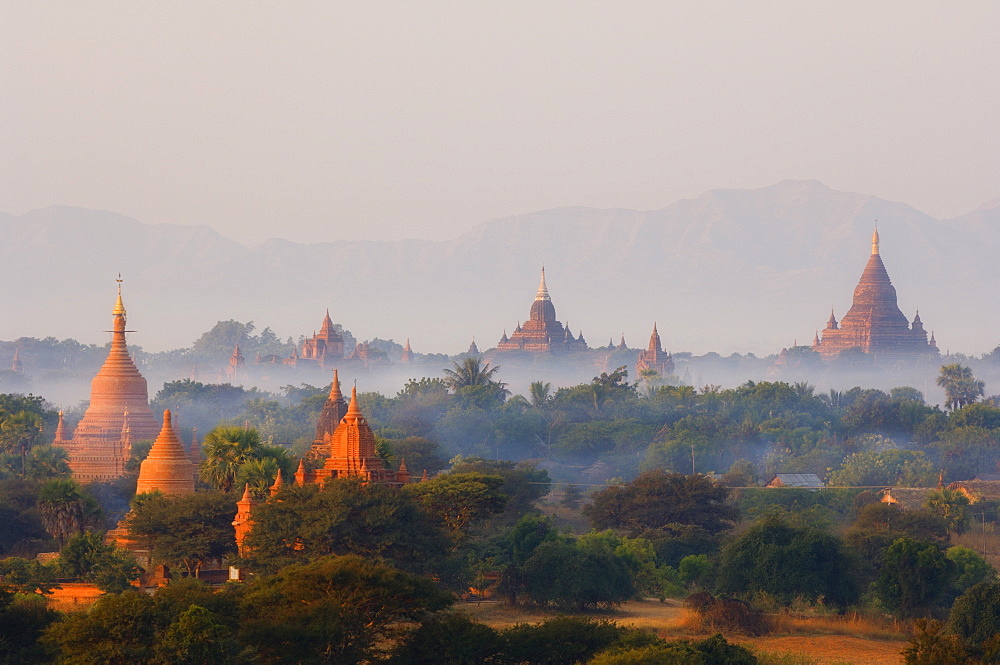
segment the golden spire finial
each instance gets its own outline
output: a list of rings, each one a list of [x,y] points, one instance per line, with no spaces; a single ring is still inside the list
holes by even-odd
[[[879,255],[879,236],[877,228],[877,218],[875,221],[875,227],[872,238],[872,255]]]
[[[117,283],[117,300],[113,311],[113,315],[118,316],[124,316],[126,313],[122,298],[121,287],[123,280],[120,272],[115,280]]]
[[[543,264],[541,271],[541,277],[539,286],[538,290],[536,294],[536,300],[550,300],[550,296],[547,290],[547,287],[545,279],[545,269]]]

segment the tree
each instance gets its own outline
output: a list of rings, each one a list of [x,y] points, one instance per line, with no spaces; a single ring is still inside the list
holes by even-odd
[[[503,511],[508,499],[501,490],[505,480],[500,476],[475,473],[449,473],[440,475],[428,481],[407,485],[405,489],[414,496],[432,513],[440,516],[453,532],[462,533],[470,523]]]
[[[534,602],[581,609],[616,606],[629,599],[635,594],[634,582],[625,562],[607,548],[583,548],[565,541],[551,541],[541,543],[524,564],[521,574],[525,590]]]
[[[63,575],[94,582],[101,590],[110,593],[119,593],[131,587],[131,582],[139,577],[141,571],[134,556],[129,552],[104,543],[102,534],[86,531],[72,537],[60,553],[59,568]]]
[[[235,507],[232,496],[217,491],[178,496],[167,496],[157,493],[144,496],[144,500],[136,501],[126,520],[130,536],[150,550],[153,559],[182,567],[193,577],[197,577],[203,565],[208,561],[219,560],[236,553],[232,523]]]
[[[491,366],[488,361],[483,363],[481,358],[476,356],[464,357],[461,362],[453,362],[453,368],[444,370],[445,382],[449,388],[454,391],[464,387],[475,386],[486,386],[505,385],[494,380],[494,376],[499,370],[500,366]]]
[[[853,453],[845,458],[840,468],[829,475],[829,485],[838,487],[895,486],[913,487],[926,486],[937,476],[933,463],[928,460],[923,452],[897,449],[870,450]]]
[[[546,405],[551,398],[550,394],[551,384],[547,382],[539,381],[534,381],[529,386],[530,400],[533,407],[540,408]]]
[[[941,367],[936,383],[944,389],[946,396],[945,407],[950,410],[959,409],[967,405],[975,403],[984,393],[985,382],[974,379],[971,368],[963,366],[959,363],[953,363]]]
[[[724,547],[719,561],[717,587],[721,593],[751,594],[761,591],[771,594],[787,604],[799,597],[815,600],[822,598],[835,605],[846,607],[857,599],[859,592],[853,573],[852,563],[840,539],[813,526],[797,526],[777,513],[764,517]]]
[[[219,426],[208,433],[203,442],[205,457],[201,471],[202,479],[225,492],[233,491],[241,466],[252,460],[260,459],[262,446],[260,435],[256,429],[233,426]]]
[[[212,663],[220,663],[253,662],[243,650],[230,627],[221,622],[218,616],[209,609],[196,605],[191,605],[176,618],[157,639],[155,650],[158,662],[180,665],[202,665]]]
[[[948,599],[953,582],[955,568],[936,544],[901,537],[893,543],[886,553],[880,574],[875,583],[875,591],[885,606],[903,616],[913,616],[941,605]]]
[[[587,662],[597,653],[612,646],[622,640],[627,630],[610,621],[566,616],[560,616],[548,619],[538,624],[517,624],[504,631],[502,635],[507,662],[544,665],[574,665]]]
[[[85,500],[76,483],[70,479],[55,479],[48,482],[40,488],[38,496],[38,506],[46,531],[62,546],[70,537],[83,529],[85,522]]]
[[[418,621],[425,613],[444,609],[453,603],[451,595],[437,588],[431,579],[410,575],[362,556],[322,557],[311,563],[288,566],[275,575],[254,579],[244,599],[243,637],[250,644],[258,648],[268,663],[356,663],[377,660],[389,652],[399,639],[398,629],[403,622]]]
[[[923,506],[944,519],[947,525],[948,532],[960,534],[964,532],[969,522],[969,499],[964,493],[946,488],[930,491]]]
[[[41,435],[42,419],[38,413],[26,410],[22,410],[17,412],[4,415],[0,421],[0,447],[12,451],[19,452],[21,457],[21,477],[25,478],[27,452],[35,443]]]
[[[69,613],[64,620],[51,625],[43,637],[43,642],[60,654],[59,662],[77,665],[131,665],[150,662],[154,654],[155,628],[153,607],[155,603],[150,596],[134,591],[126,591],[119,594],[109,594],[99,598],[88,613]]]
[[[950,613],[947,625],[949,631],[959,636],[967,645],[978,647],[1000,635],[1000,582],[990,581],[978,584],[969,589],[955,600]]]
[[[955,586],[958,591],[963,593],[973,586],[982,582],[997,582],[997,571],[979,554],[974,550],[961,546],[952,546],[945,551],[945,555],[955,566],[956,571]]]
[[[659,529],[673,524],[696,525],[711,533],[718,533],[732,527],[738,517],[738,510],[726,502],[730,490],[717,484],[703,476],[692,476],[655,470],[644,473],[628,484],[609,487],[595,494],[592,504],[582,510],[596,529],[625,529],[634,537],[649,529]]]
[[[441,521],[430,515],[411,493],[382,484],[362,482],[358,479],[328,480],[323,487],[286,485],[274,499],[254,508],[254,526],[246,541],[249,551],[244,560],[245,566],[252,571],[272,572],[285,565],[310,561],[329,555],[357,555],[380,558],[402,569],[417,573],[441,573],[440,563],[451,551],[452,543]]]
[[[395,652],[389,662],[393,665],[477,665],[497,663],[502,647],[501,637],[493,628],[473,621],[463,614],[455,613],[445,613],[426,620],[415,630],[409,634]]]

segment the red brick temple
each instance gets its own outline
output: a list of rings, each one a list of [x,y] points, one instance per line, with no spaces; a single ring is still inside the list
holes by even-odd
[[[663,351],[661,340],[655,322],[653,328],[647,349],[640,351],[636,364],[636,375],[639,376],[643,370],[651,369],[657,372],[660,376],[666,377],[674,373],[674,364],[671,353]],[[624,347],[624,338],[622,338],[622,344]]]
[[[910,324],[898,307],[896,291],[892,284],[879,252],[879,236],[877,228],[873,234],[871,255],[854,292],[852,307],[839,323],[832,311],[826,328],[814,338],[812,349],[827,359],[831,359],[844,350],[857,348],[876,357],[876,362],[917,359],[922,356],[936,357],[940,354],[932,333],[929,341],[918,312]]]
[[[534,301],[531,307],[528,321],[517,325],[512,335],[508,338],[505,331],[496,348],[500,351],[558,352],[584,350],[589,349],[582,333],[578,337],[574,337],[568,325],[564,327],[562,323],[556,319],[556,313],[546,286],[545,271],[543,266],[539,287]]]
[[[129,459],[131,445],[134,441],[155,439],[161,428],[149,408],[147,382],[139,372],[128,351],[126,340],[126,313],[121,294],[121,281],[119,277],[117,298],[113,313],[112,342],[107,359],[93,380],[89,405],[71,438],[66,438],[65,427],[61,419],[54,443],[66,449],[74,479],[81,483],[113,479],[123,475],[125,462]]]

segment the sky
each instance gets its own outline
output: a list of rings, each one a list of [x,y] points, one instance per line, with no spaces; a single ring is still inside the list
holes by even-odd
[[[1000,7],[996,1],[684,2],[408,2],[88,1],[4,0],[0,5],[0,210],[15,214],[55,204],[116,211],[150,223],[208,224],[229,237],[251,245],[275,236],[303,242],[358,238],[452,238],[491,218],[569,205],[655,209],[714,188],[756,188],[787,179],[817,179],[833,188],[902,201],[938,218],[956,217],[1000,196]]]

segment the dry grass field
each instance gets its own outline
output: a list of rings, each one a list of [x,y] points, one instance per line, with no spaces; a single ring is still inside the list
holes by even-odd
[[[902,662],[901,651],[906,645],[907,627],[891,621],[879,622],[852,615],[841,617],[829,615],[775,615],[773,631],[764,637],[726,636],[729,640],[755,649],[765,665],[892,665]],[[587,613],[581,616],[613,620],[619,624],[652,631],[664,638],[703,638],[716,632],[703,629],[695,615],[675,600],[665,601],[648,600],[627,602],[617,611]],[[499,629],[520,623],[537,623],[555,614],[530,608],[513,608],[494,602],[462,603],[458,608],[475,620]]]

